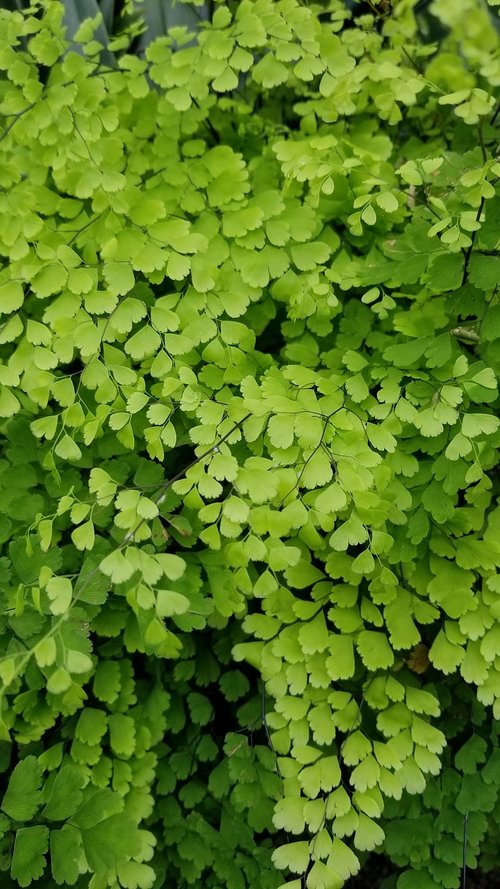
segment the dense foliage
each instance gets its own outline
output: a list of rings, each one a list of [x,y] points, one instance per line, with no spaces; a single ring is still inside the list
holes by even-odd
[[[457,889],[465,850],[467,866],[498,867],[500,811],[500,549],[498,376],[500,371],[498,88],[500,61],[496,11],[478,0],[349,4],[341,0],[246,0],[213,3],[194,33],[180,26],[135,52],[143,31],[130,2],[104,48],[102,19],[86,20],[66,38],[65,4],[40,0],[24,11],[0,10],[0,290],[1,574],[0,879],[3,887],[118,889],[276,889],[340,889],[373,849],[393,859],[398,889]]]

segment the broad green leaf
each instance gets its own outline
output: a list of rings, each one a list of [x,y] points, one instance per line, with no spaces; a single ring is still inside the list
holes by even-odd
[[[283,869],[287,868],[293,873],[304,873],[307,869],[310,860],[309,849],[309,845],[307,841],[301,841],[288,844],[280,847],[273,852],[273,862],[278,869]]]
[[[55,779],[51,787],[50,795],[43,810],[43,816],[51,821],[61,821],[70,818],[76,811],[81,803],[82,797],[81,790],[84,784],[84,777],[79,769],[73,766],[69,765],[64,767],[56,774]]]
[[[342,880],[347,880],[350,876],[354,876],[360,871],[360,863],[357,857],[347,845],[341,840],[334,836],[333,845],[327,863],[328,868],[333,870]]]
[[[363,630],[359,635],[356,642],[357,648],[363,663],[371,670],[375,670],[391,666],[394,660],[394,656],[387,639],[384,633],[367,630]]]
[[[50,855],[52,874],[56,883],[74,885],[78,879],[79,871],[78,863],[82,848],[80,831],[70,824],[66,824],[61,829],[51,830],[50,835]]]
[[[95,535],[93,522],[89,520],[73,530],[71,534],[71,538],[77,549],[81,551],[86,549],[90,550],[94,547]]]
[[[278,801],[275,808],[275,813],[273,817],[273,822],[278,829],[283,829],[293,834],[300,834],[304,829],[304,803],[305,801],[303,797],[291,797]]]
[[[429,651],[429,658],[432,664],[446,674],[453,673],[460,664],[464,655],[464,651],[461,646],[453,643],[448,639],[444,631],[440,630],[435,639]]]
[[[39,825],[20,828],[16,833],[10,871],[12,878],[22,887],[29,886],[32,881],[41,877],[45,868],[45,856],[48,850],[49,838],[49,831],[47,827]]]
[[[133,819],[125,814],[115,814],[82,831],[82,838],[83,846],[87,860],[95,873],[101,874],[134,856],[139,854],[141,847],[139,832]]]
[[[15,767],[10,776],[8,785],[2,801],[1,809],[15,821],[28,821],[32,819],[39,807],[41,800],[41,793],[42,771],[35,756],[29,755],[20,761]]]
[[[10,280],[0,284],[0,313],[7,314],[19,310],[24,303],[24,293],[21,281],[15,280]]]
[[[363,813],[360,813],[357,828],[354,835],[354,846],[361,851],[369,851],[374,849],[382,843],[384,839],[384,832],[378,824]]]
[[[46,588],[50,603],[50,608],[53,614],[59,615],[65,613],[69,608],[71,604],[73,593],[72,585],[69,578],[61,577],[52,577],[47,583]]]
[[[134,567],[120,551],[113,551],[101,562],[100,567],[101,571],[112,580],[113,583],[122,583],[130,578],[134,572]]]
[[[332,638],[329,647],[331,652],[326,663],[326,668],[331,679],[335,681],[339,679],[350,679],[354,674],[355,666],[353,642],[352,638],[346,635],[337,635]]]

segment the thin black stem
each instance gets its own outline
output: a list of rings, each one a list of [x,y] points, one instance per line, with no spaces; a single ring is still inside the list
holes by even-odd
[[[197,465],[209,456],[237,430],[252,414],[247,413],[241,420],[235,423],[227,433],[216,441],[216,443],[189,464],[168,480],[159,488],[156,495],[152,499],[158,506],[164,501],[166,493],[174,483],[182,478],[192,468]],[[133,539],[146,520],[143,517],[132,530],[127,535],[118,549],[121,549]]]
[[[14,116],[14,118],[11,122],[2,132],[0,136],[0,142],[4,139],[22,116],[34,107],[36,103],[31,103]]]
[[[477,229],[471,233],[471,242],[465,254],[464,267],[462,279],[462,287],[467,283],[468,273],[469,264],[473,249],[477,233]],[[483,211],[485,200],[482,196],[481,201],[476,214],[476,221],[479,222]]]
[[[478,130],[479,141],[481,149],[483,161],[483,165],[487,162],[488,157],[484,141],[483,128],[482,121],[479,125]]]
[[[468,834],[468,811],[464,816],[463,841],[463,854],[462,877],[462,889],[466,889],[467,875],[467,862],[466,860],[467,856]]]
[[[158,505],[163,502],[165,493],[175,482],[179,480],[193,467],[199,463],[212,453],[235,432],[252,414],[248,413],[239,421],[235,422],[229,431],[216,441],[214,445],[204,452],[162,485],[152,499]],[[83,581],[80,588],[75,593],[70,606],[70,610],[74,608],[93,579],[102,572],[98,564],[87,576]],[[21,662],[20,668],[5,686],[10,685],[12,681],[20,675],[20,671],[30,660],[34,652],[34,647],[27,650],[19,651],[8,657]],[[146,520],[142,518],[126,536],[123,541],[114,548],[112,552],[121,552],[133,539]],[[67,618],[68,612],[65,612],[42,638],[47,638],[55,636],[63,623]],[[0,663],[7,658],[4,656],[0,656]]]
[[[422,72],[418,64],[409,53],[404,46],[403,48],[402,46],[402,50],[404,54],[407,58],[410,63],[417,73],[421,76]]]
[[[210,132],[213,138],[217,145],[219,145],[221,140],[219,134],[208,117],[203,119],[203,122]],[[192,97],[193,104],[200,110],[202,109],[196,99]]]

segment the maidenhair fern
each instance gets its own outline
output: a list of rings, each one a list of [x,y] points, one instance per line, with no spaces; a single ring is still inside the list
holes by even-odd
[[[500,62],[495,3],[467,0],[358,5],[336,0],[247,0],[185,5],[194,29],[180,26],[141,44],[140,4],[128,4],[109,40],[99,14],[68,30],[68,4],[37,0],[24,10],[0,10],[0,365],[1,499],[0,819],[2,887],[102,889],[251,889],[341,889],[374,849],[392,858],[398,889],[458,889],[463,865],[498,867],[497,833],[500,822],[500,552],[498,375],[500,371],[498,90]]]

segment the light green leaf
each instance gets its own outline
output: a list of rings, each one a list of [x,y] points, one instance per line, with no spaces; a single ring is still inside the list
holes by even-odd
[[[112,552],[101,561],[100,566],[101,571],[107,576],[111,578],[112,582],[117,584],[122,583],[130,578],[134,572],[134,567],[121,552],[117,550]]]
[[[70,606],[72,600],[73,592],[71,581],[67,578],[63,577],[52,577],[47,583],[46,588],[50,603],[50,608],[53,614],[59,615],[65,613]]]
[[[381,845],[385,836],[383,829],[378,824],[363,813],[359,813],[358,825],[354,837],[354,846],[361,851],[370,851]]]
[[[90,550],[94,547],[95,535],[93,522],[89,520],[72,531],[71,538],[77,549],[81,551],[86,549]]]
[[[17,310],[23,305],[24,299],[24,293],[21,281],[15,280],[11,280],[0,284],[0,314],[8,314]]]
[[[363,662],[370,670],[385,669],[391,666],[394,661],[394,656],[387,639],[384,633],[368,630],[363,630],[358,636],[356,643],[357,648]]]
[[[462,434],[468,438],[474,438],[483,435],[492,435],[497,431],[500,425],[500,419],[494,415],[477,413],[468,413],[463,417],[462,424]]]
[[[280,847],[273,852],[272,859],[275,866],[281,870],[287,868],[293,873],[304,874],[310,861],[309,850],[309,845],[307,841],[293,842]]]
[[[347,845],[341,840],[334,836],[333,845],[327,863],[327,867],[332,870],[344,880],[348,880],[350,876],[354,876],[360,871],[360,863],[357,857]]]

